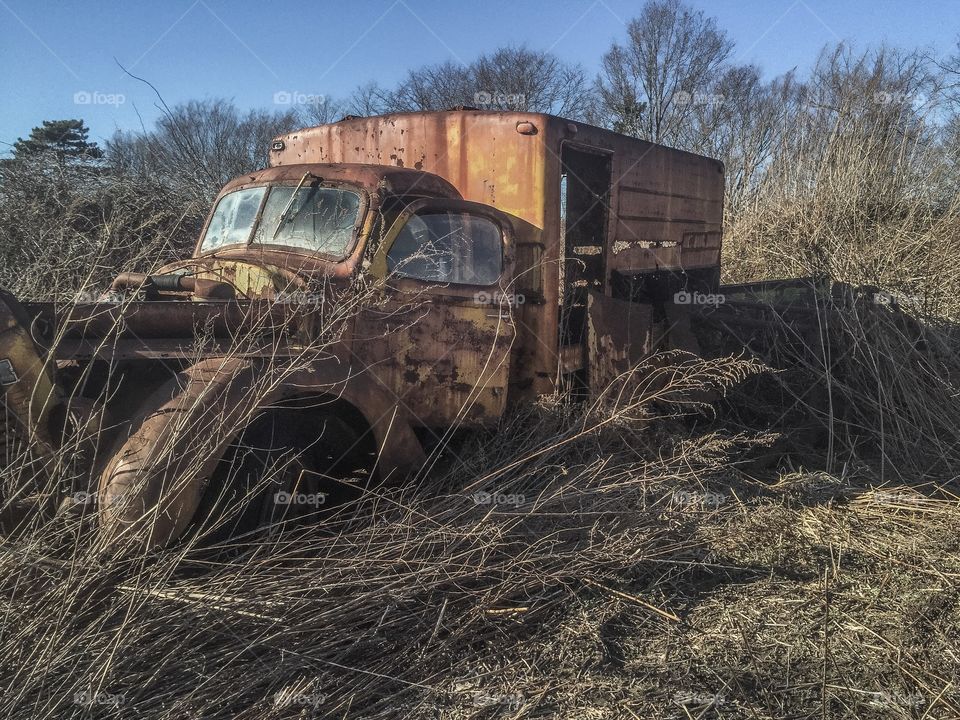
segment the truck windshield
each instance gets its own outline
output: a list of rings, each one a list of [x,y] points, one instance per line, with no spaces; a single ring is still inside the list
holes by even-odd
[[[200,250],[205,251],[228,245],[245,244],[248,240],[264,195],[267,188],[259,187],[236,191],[226,195],[218,202],[204,237]]]
[[[343,257],[352,242],[360,208],[360,194],[354,191],[325,187],[271,186],[263,207],[260,222],[256,224],[256,216],[268,188],[248,188],[225,195],[218,203],[201,246],[201,251],[209,251],[221,246],[252,243],[302,248],[330,256]]]

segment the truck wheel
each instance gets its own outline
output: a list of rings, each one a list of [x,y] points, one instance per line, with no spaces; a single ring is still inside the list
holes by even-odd
[[[240,536],[272,535],[292,524],[322,521],[334,507],[359,497],[367,486],[368,475],[352,473],[357,462],[349,449],[357,443],[357,435],[346,423],[331,415],[319,415],[296,409],[280,409],[267,412],[253,421],[229,447],[205,489],[194,523],[206,543]]]

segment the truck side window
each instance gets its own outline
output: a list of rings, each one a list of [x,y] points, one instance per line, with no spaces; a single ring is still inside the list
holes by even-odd
[[[500,228],[487,218],[467,213],[449,212],[427,212],[412,217],[402,229],[388,252],[387,259],[388,272],[398,276],[445,284],[491,285],[498,280],[502,271],[502,240]]]

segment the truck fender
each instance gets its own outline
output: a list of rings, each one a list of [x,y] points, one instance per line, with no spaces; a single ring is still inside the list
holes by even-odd
[[[108,546],[128,541],[143,550],[165,546],[183,534],[194,517],[206,484],[233,438],[263,409],[291,397],[321,395],[352,404],[368,422],[379,450],[375,471],[379,477],[396,477],[421,467],[426,455],[399,400],[377,386],[368,374],[356,373],[332,356],[309,364],[309,368],[279,375],[268,363],[248,358],[214,358],[203,360],[179,373],[147,400],[142,411],[131,421],[131,433],[119,442],[99,481],[99,522],[103,540]]]

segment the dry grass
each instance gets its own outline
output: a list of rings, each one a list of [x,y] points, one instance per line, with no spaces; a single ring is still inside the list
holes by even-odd
[[[359,505],[319,525],[233,548],[227,559],[190,541],[149,559],[108,552],[90,539],[89,517],[66,513],[5,543],[0,556],[4,620],[2,634],[3,712],[8,717],[450,717],[755,717],[954,717],[960,710],[956,625],[960,612],[956,529],[960,503],[944,486],[873,487],[868,471],[849,476],[810,471],[762,470],[750,455],[774,440],[766,433],[735,432],[685,401],[691,388],[728,389],[756,375],[757,365],[737,360],[704,362],[677,358],[654,381],[622,387],[587,409],[556,397],[506,419],[497,433],[462,438],[447,447],[431,474],[412,484],[379,488]]]

